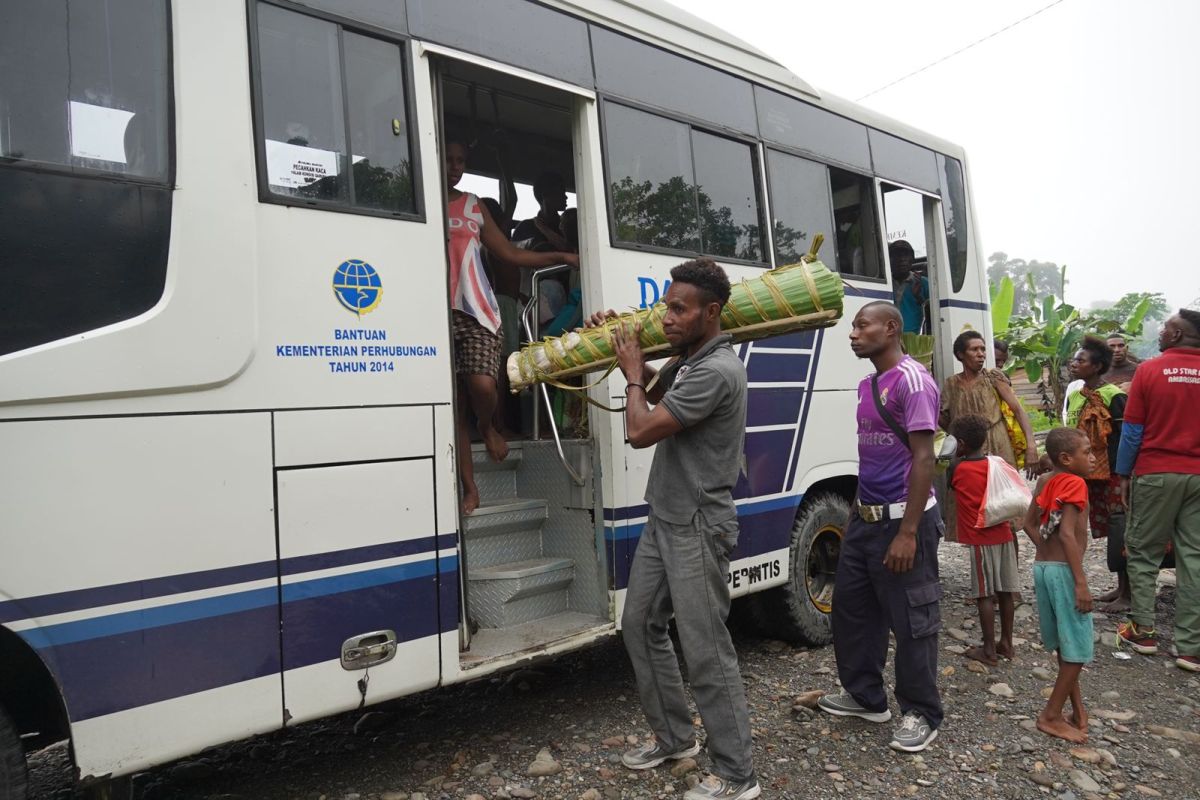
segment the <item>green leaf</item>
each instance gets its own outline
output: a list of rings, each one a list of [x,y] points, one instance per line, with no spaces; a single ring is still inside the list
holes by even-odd
[[[1050,295],[1042,299],[1042,322],[1048,325],[1054,325],[1058,319],[1056,312],[1056,304],[1054,295]]]
[[[1035,384],[1041,381],[1044,370],[1044,363],[1038,359],[1026,359],[1024,363],[1024,369],[1029,382]]]
[[[991,300],[991,314],[994,336],[1001,336],[1009,330],[1015,294],[1015,288],[1011,279],[1007,276],[1003,276],[999,284],[992,287]]]
[[[1131,313],[1122,326],[1127,333],[1133,336],[1138,336],[1142,333],[1143,321],[1147,313],[1151,307],[1154,299],[1152,295],[1147,295],[1140,301]]]

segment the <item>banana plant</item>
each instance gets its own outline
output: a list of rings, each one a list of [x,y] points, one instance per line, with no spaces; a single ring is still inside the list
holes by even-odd
[[[1060,299],[1066,284],[1066,265],[1060,272],[1059,295],[1049,294],[1036,299],[1032,278],[1027,276],[1031,310],[1030,315],[1003,319],[1003,327],[996,326],[997,331],[1004,330],[1010,349],[1009,369],[1023,367],[1030,382],[1041,385],[1053,405],[1049,411],[1055,416],[1062,407],[1069,378],[1066,367],[1085,335],[1091,334],[1103,337],[1115,332],[1122,332],[1131,336],[1140,335],[1144,319],[1152,300],[1146,297],[1122,320],[1114,319],[1103,310],[1087,313]],[[992,291],[994,325],[1005,290],[1003,282]]]

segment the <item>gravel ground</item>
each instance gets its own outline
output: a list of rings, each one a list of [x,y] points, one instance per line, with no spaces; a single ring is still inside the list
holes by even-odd
[[[966,552],[950,543],[941,552],[946,593],[941,651],[941,686],[948,715],[938,740],[922,755],[900,755],[887,749],[891,726],[834,718],[795,705],[804,692],[838,690],[832,648],[805,650],[736,629],[755,733],[755,761],[765,798],[917,797],[1200,798],[1200,677],[1176,669],[1168,656],[1116,658],[1110,636],[1116,622],[1098,614],[1096,661],[1083,675],[1083,694],[1092,716],[1089,745],[1075,748],[1034,731],[1033,721],[1052,682],[1053,657],[1039,648],[1035,614],[1028,604],[1017,608],[1017,659],[990,669],[958,655],[979,630],[974,606],[967,604]],[[618,639],[597,647],[526,669],[227,746],[135,777],[134,797],[146,799],[417,800],[516,798],[567,798],[585,800],[679,797],[705,766],[704,756],[642,773],[620,767],[620,751],[647,736],[630,667]],[[33,759],[34,798],[71,798],[64,745],[45,750]],[[1160,597],[1159,630],[1169,630],[1174,606],[1173,572],[1164,572]],[[1094,593],[1111,586],[1101,547],[1093,547],[1088,566]],[[1032,546],[1021,550],[1025,600],[1032,600]]]

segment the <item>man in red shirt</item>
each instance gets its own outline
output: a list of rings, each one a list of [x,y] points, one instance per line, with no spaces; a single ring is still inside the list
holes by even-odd
[[[1132,601],[1131,620],[1118,628],[1118,636],[1136,652],[1156,654],[1155,601],[1157,575],[1168,541],[1174,545],[1177,573],[1175,633],[1178,667],[1200,673],[1200,419],[1195,412],[1200,406],[1200,312],[1183,309],[1168,320],[1158,338],[1161,356],[1139,364],[1130,390],[1115,472],[1121,476],[1122,499],[1130,512],[1126,540]]]

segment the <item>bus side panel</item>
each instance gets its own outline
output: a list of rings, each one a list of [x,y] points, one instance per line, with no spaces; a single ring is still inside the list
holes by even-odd
[[[83,775],[121,773],[190,753],[209,745],[277,727],[281,719],[276,548],[272,508],[270,415],[227,414],[0,423],[0,451],[20,456],[0,460],[0,620],[34,647],[59,683],[71,723],[76,759]]]

